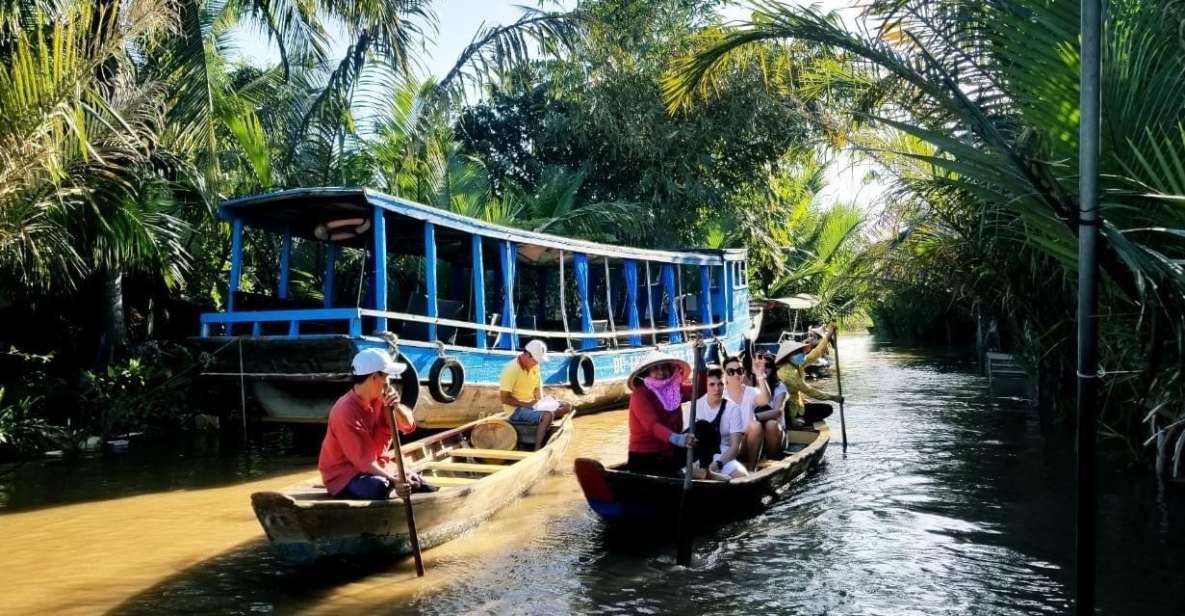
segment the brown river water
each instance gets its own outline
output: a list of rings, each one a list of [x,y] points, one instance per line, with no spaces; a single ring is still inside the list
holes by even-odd
[[[835,439],[822,467],[796,484],[766,513],[697,538],[691,567],[676,566],[673,546],[609,534],[584,502],[570,467],[576,455],[623,460],[626,440],[625,411],[577,417],[577,435],[562,468],[483,526],[425,554],[427,577],[416,579],[410,560],[385,565],[339,564],[306,570],[286,565],[272,555],[248,503],[252,491],[281,488],[314,472],[316,436],[298,443],[267,433],[246,449],[221,446],[215,437],[180,444],[134,445],[128,453],[75,461],[32,461],[0,476],[0,614],[319,613],[474,614],[1063,614],[1073,612],[1073,436],[1057,432],[1044,436],[1034,412],[990,398],[969,361],[877,344],[865,336],[842,340],[849,446],[846,456],[839,445],[838,416],[831,419]],[[1101,466],[1098,605],[1102,614],[1185,615],[1185,495],[1179,486],[1164,487],[1143,471],[1124,471],[1107,456]]]

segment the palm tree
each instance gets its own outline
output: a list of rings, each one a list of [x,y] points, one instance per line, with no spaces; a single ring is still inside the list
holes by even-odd
[[[1042,361],[1063,374],[1072,352],[1061,333],[1073,319],[1070,301],[1033,302],[1032,297],[1069,297],[1075,268],[1078,71],[1078,4],[1028,0],[932,2],[907,0],[872,3],[859,30],[846,28],[837,17],[765,1],[753,3],[753,18],[683,63],[667,83],[668,102],[673,109],[709,92],[713,81],[754,44],[805,42],[843,56],[844,63],[810,68],[831,92],[836,106],[825,115],[803,108],[816,120],[843,134],[897,178],[911,230],[928,230],[922,241],[960,248],[946,254],[993,265],[992,271],[951,262],[948,280],[959,279],[970,296],[997,304],[1029,339]],[[1140,379],[1109,379],[1113,394],[1122,399],[1153,399],[1180,394],[1180,382],[1158,372],[1170,355],[1183,356],[1185,299],[1184,238],[1185,150],[1182,128],[1185,117],[1185,62],[1177,46],[1176,21],[1154,4],[1122,0],[1110,4],[1104,44],[1101,263],[1105,273],[1101,305],[1129,353],[1108,356],[1107,361],[1134,361],[1133,351],[1150,358]],[[929,148],[898,147],[904,134]],[[1130,331],[1141,331],[1146,348],[1131,344]],[[1126,412],[1110,420],[1128,421]]]

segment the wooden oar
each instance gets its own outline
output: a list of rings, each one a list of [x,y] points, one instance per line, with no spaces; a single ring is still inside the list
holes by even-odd
[[[407,520],[409,535],[418,577],[424,576],[425,571],[414,518],[414,513],[410,494],[403,498],[405,507],[405,515]],[[393,441],[399,481],[403,483],[408,483],[404,466],[396,405],[392,405],[390,410],[393,430]]]
[[[842,375],[840,367],[838,332],[833,330],[832,337],[833,347],[835,355],[837,384],[838,388],[838,393],[841,399],[839,403],[840,407],[840,414],[842,443],[843,451],[846,452],[847,446],[846,426],[844,414],[843,388],[842,385]]]
[[[685,566],[690,563],[692,551],[692,539],[689,526],[686,522],[686,508],[688,497],[692,487],[692,471],[694,459],[694,448],[689,446],[686,450],[685,472],[677,519],[677,562]],[[696,403],[699,397],[699,387],[700,367],[702,355],[701,350],[702,342],[697,338],[693,343],[693,353],[692,392],[689,419],[687,430],[689,435],[693,435],[696,419]]]

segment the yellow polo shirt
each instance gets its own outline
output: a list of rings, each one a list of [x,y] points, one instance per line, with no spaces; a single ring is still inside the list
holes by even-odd
[[[541,388],[541,376],[538,364],[534,366],[529,370],[523,370],[517,357],[506,365],[500,377],[500,391],[510,392],[515,399],[525,401],[534,399],[536,390]],[[503,411],[514,412],[515,407],[503,404]]]

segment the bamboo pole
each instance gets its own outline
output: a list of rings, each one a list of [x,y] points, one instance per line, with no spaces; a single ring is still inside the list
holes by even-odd
[[[1100,89],[1102,0],[1081,0],[1081,46],[1080,103],[1078,260],[1077,357],[1077,397],[1076,590],[1076,612],[1080,615],[1094,615],[1096,504],[1095,454],[1097,435],[1097,396],[1098,382],[1097,363],[1097,257],[1096,250],[1099,221],[1098,210],[1098,164],[1100,136]]]

